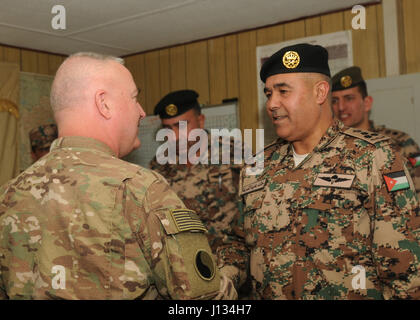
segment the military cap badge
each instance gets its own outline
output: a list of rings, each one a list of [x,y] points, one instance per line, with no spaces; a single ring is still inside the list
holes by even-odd
[[[347,75],[342,77],[341,76],[340,82],[342,86],[342,87],[347,88],[351,86],[353,81],[352,80],[351,76]]]
[[[172,104],[169,104],[165,109],[166,113],[170,116],[174,116],[178,113],[178,109],[176,105]]]
[[[299,65],[300,61],[300,57],[298,53],[294,51],[287,51],[283,56],[283,64],[286,68],[290,69],[294,69],[295,68]]]

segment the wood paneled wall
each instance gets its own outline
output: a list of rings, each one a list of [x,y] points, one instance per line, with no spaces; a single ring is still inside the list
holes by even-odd
[[[238,33],[129,56],[125,58],[126,65],[132,73],[137,86],[141,88],[140,101],[148,114],[152,114],[154,107],[161,97],[172,91],[186,88],[195,90],[200,94],[199,102],[206,105],[221,103],[224,98],[239,98],[241,129],[250,128],[254,129],[258,128],[256,47],[287,40],[351,29],[353,15],[350,9],[342,11]],[[354,63],[362,68],[366,79],[386,76],[385,62],[383,16],[382,4],[367,6],[367,30],[352,30]],[[400,22],[402,47],[401,52],[401,70],[403,74],[408,73],[420,72],[420,42],[418,38],[420,31],[420,0],[398,0],[401,12]],[[53,75],[65,57],[63,56],[4,46],[0,46],[0,61],[16,62],[22,71]]]
[[[16,63],[20,66],[20,71],[27,72],[43,74],[54,75],[59,66],[65,58],[65,56],[23,49],[5,46],[0,45],[0,61]]]
[[[402,21],[401,26],[403,29],[402,35],[403,47],[404,48],[401,53],[403,55],[401,60],[402,62],[402,73],[415,73],[420,72],[420,0],[401,0],[402,13],[401,16]]]
[[[351,22],[353,15],[350,10],[343,11],[258,29],[172,47],[126,57],[126,65],[132,72],[137,85],[143,90],[140,100],[147,114],[152,114],[155,105],[164,95],[171,91],[188,88],[196,90],[200,95],[199,102],[206,105],[222,103],[223,99],[236,97],[239,99],[241,128],[258,128],[257,93],[256,47],[287,40],[351,29]],[[382,4],[367,6],[367,30],[353,30],[353,43],[354,63],[362,68],[366,78],[385,77],[385,67]]]

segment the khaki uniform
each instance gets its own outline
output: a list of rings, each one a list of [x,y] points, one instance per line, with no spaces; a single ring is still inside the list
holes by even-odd
[[[219,257],[226,265],[233,264],[240,268],[249,257],[254,299],[365,299],[420,298],[420,215],[418,201],[411,179],[401,157],[389,144],[389,138],[378,134],[345,127],[341,122],[336,121],[328,130],[319,143],[300,165],[295,168],[292,148],[289,142],[280,140],[265,148],[265,167],[262,175],[248,176],[242,171],[240,194],[243,199],[243,209],[237,221],[237,234],[243,238],[250,251],[238,251],[228,246],[220,249]],[[400,177],[397,183],[391,183],[391,178]]]
[[[186,208],[160,175],[144,168],[119,160],[108,146],[94,139],[79,137],[64,137],[54,141],[50,153],[3,187],[0,193],[0,298],[23,299],[47,299],[52,298],[75,299],[143,299],[170,298],[174,299],[211,298],[217,294],[220,284],[220,276],[204,233],[205,228],[194,213]]]
[[[407,134],[403,132],[393,129],[388,128],[382,125],[380,126],[375,126],[373,122],[374,121],[370,121],[370,131],[376,132],[390,137],[395,141],[395,146],[397,150],[401,155],[410,160],[420,156],[420,148],[416,142]],[[420,162],[412,161],[408,161],[407,167],[410,173],[414,183],[418,197],[420,198]]]

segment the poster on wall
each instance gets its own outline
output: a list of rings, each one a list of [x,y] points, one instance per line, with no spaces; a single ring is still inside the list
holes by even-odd
[[[266,145],[277,139],[272,123],[267,114],[265,108],[266,97],[263,90],[264,88],[264,83],[260,80],[259,71],[263,63],[274,53],[284,47],[295,44],[302,43],[308,43],[316,45],[320,45],[326,48],[329,54],[329,65],[332,76],[340,70],[353,65],[352,32],[349,30],[322,35],[301,38],[263,46],[258,46],[256,50],[257,64],[258,111],[259,115],[259,128],[264,128],[264,143]]]
[[[45,124],[55,123],[49,99],[53,76],[22,72],[20,74],[20,102],[19,106],[20,116],[20,126],[19,130],[20,140],[19,146],[20,162],[20,169],[24,170],[29,167],[32,163],[29,133],[32,129]]]

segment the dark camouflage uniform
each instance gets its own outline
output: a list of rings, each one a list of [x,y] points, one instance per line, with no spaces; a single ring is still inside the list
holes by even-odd
[[[195,226],[182,232],[172,213],[174,209],[187,209],[160,175],[144,168],[119,160],[108,146],[96,140],[80,137],[67,137],[55,140],[50,153],[3,187],[0,193],[0,298],[25,299],[44,299],[53,298],[76,299],[144,299],[167,298],[179,299],[194,298],[211,298],[218,292],[220,283],[219,272],[215,267],[212,280],[211,271],[206,274],[208,281],[199,276],[195,266],[194,256],[200,249],[207,252],[211,263],[211,251],[203,232],[194,232],[204,228],[196,217]],[[59,280],[64,287],[54,286],[54,279],[58,274],[57,265],[65,270],[65,283]]]
[[[54,124],[48,124],[46,125],[42,125],[31,130],[29,134],[30,142],[32,150],[39,149],[45,149],[50,148],[50,147],[52,143],[58,136],[58,130],[56,125]]]
[[[405,158],[409,159],[420,155],[420,148],[416,142],[407,134],[403,132],[393,129],[388,128],[382,125],[380,126],[375,126],[373,122],[374,121],[370,121],[370,131],[376,132],[390,137],[395,141],[395,146],[398,152],[400,152]],[[420,165],[412,164],[409,160],[407,167],[410,173],[414,183],[418,197],[420,198]]]
[[[219,258],[227,265],[233,264],[242,269],[249,257],[254,299],[365,299],[420,298],[420,215],[418,202],[411,179],[406,177],[412,188],[398,191],[388,192],[383,175],[393,172],[404,172],[408,175],[402,159],[389,144],[389,139],[379,134],[348,128],[337,120],[328,130],[319,143],[300,165],[295,168],[291,143],[279,140],[265,149],[265,167],[262,175],[248,176],[242,171],[240,190],[243,200],[243,210],[237,221],[237,234],[243,238],[248,247],[249,251],[239,251],[226,246],[219,251]],[[352,282],[356,274],[352,273],[353,267],[361,265],[366,271],[366,289],[353,289]],[[324,186],[319,186],[319,181],[323,181]]]

